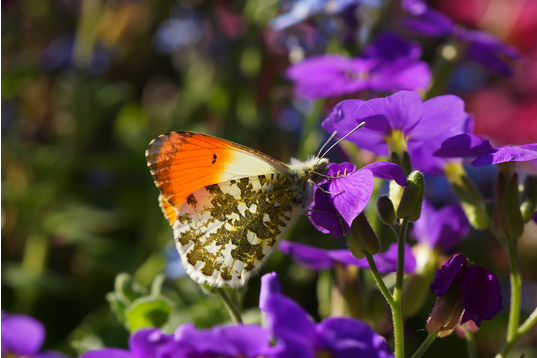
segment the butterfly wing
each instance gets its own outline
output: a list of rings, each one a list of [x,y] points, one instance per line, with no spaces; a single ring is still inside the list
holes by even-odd
[[[293,219],[300,211],[300,206],[293,202],[288,190],[290,183],[288,166],[258,151],[218,138],[190,132],[164,134],[151,142],[146,153],[149,168],[160,191],[159,203],[165,216],[173,227],[176,245],[189,275],[197,282],[218,286],[227,285],[235,287],[244,285],[250,276],[260,268],[276,247],[277,242]]]
[[[251,276],[259,270],[277,246],[279,240],[301,210],[288,194],[289,181],[287,177],[281,174],[270,174],[237,179],[208,186],[193,193],[180,209],[177,220],[173,226],[176,245],[188,274],[197,282],[217,286],[228,285],[234,287],[243,286]]]
[[[176,208],[186,201],[190,195],[199,189],[212,184],[224,182],[233,179],[247,177],[255,175],[282,172],[288,171],[287,165],[253,149],[222,139],[202,134],[189,132],[173,132],[168,134],[162,135],[151,142],[146,152],[146,156],[149,168],[153,176],[155,183],[163,195],[163,199]]]

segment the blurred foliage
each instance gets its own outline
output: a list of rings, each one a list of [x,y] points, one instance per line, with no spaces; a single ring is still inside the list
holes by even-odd
[[[48,332],[45,346],[74,355],[91,348],[103,346],[126,347],[129,330],[153,324],[171,332],[181,323],[191,321],[198,327],[209,327],[230,319],[218,297],[206,294],[188,277],[164,280],[159,275],[166,266],[166,246],[173,240],[172,231],[159,209],[156,190],[143,157],[149,141],[171,130],[190,130],[213,134],[257,149],[281,160],[315,151],[324,134],[318,128],[319,117],[336,102],[321,102],[306,119],[311,105],[293,97],[292,89],[282,75],[290,61],[266,25],[278,11],[278,1],[127,0],[123,1],[84,0],[74,1],[2,1],[2,310],[30,314],[44,323]],[[329,273],[316,274],[292,263],[278,251],[261,272],[278,270],[286,292],[318,319],[328,314],[330,294]],[[468,256],[498,273],[508,297],[508,260],[500,244],[480,233],[473,233],[463,246]],[[379,320],[387,311],[370,275],[363,272],[358,273],[361,290],[366,293],[363,310],[380,334],[389,334],[390,319]],[[286,237],[326,248],[342,247],[343,243],[316,232],[303,217]],[[499,347],[507,316],[506,312],[497,320],[484,324],[477,344],[487,357]],[[246,321],[260,321],[256,310],[260,281],[254,278],[242,298]],[[428,311],[409,319],[408,352],[416,348],[426,335],[423,329]],[[430,356],[451,358],[452,352],[464,350],[464,342],[453,335],[434,344]],[[534,241],[521,243],[523,272],[535,281],[537,253]],[[384,249],[392,238],[388,232],[379,234]]]

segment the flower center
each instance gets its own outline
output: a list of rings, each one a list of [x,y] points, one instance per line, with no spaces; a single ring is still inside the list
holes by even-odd
[[[405,135],[403,131],[399,130],[392,130],[390,135],[386,136],[386,142],[388,145],[389,153],[395,152],[402,159],[403,153],[407,151],[407,144]]]

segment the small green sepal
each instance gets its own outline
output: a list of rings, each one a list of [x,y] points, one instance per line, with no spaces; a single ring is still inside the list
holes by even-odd
[[[424,178],[422,173],[418,171],[413,171],[408,177],[407,185],[405,187],[401,201],[397,211],[397,216],[400,218],[407,219],[411,222],[418,220],[421,214],[421,209],[424,196]]]

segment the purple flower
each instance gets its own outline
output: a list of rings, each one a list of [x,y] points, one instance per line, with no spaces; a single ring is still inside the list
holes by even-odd
[[[369,269],[369,265],[366,258],[356,259],[348,249],[330,250],[323,249],[296,242],[282,241],[279,246],[280,251],[291,257],[294,262],[307,267],[313,270],[320,270],[332,268],[336,262],[345,265],[352,265],[362,268]],[[397,243],[392,243],[386,252],[377,254],[372,256],[380,273],[385,273],[395,272],[397,269]],[[407,244],[405,252],[405,264],[404,271],[407,273],[414,273],[416,266],[416,261],[411,252],[411,248]]]
[[[295,91],[299,94],[308,98],[321,98],[352,93],[368,89],[387,92],[404,89],[424,89],[428,87],[431,79],[430,67],[424,62],[418,60],[421,55],[421,48],[417,42],[406,40],[392,33],[386,33],[376,38],[374,42],[365,48],[363,54],[356,58],[351,58],[341,55],[329,54],[309,58],[291,66],[286,73],[287,77],[295,84]]]
[[[165,334],[158,329],[144,329],[134,332],[129,339],[129,350],[114,348],[108,348],[86,352],[81,358],[158,358],[164,357],[171,358],[215,358],[219,357],[230,358],[238,357],[251,358],[268,355],[271,350],[268,332],[258,325],[228,325],[218,326],[208,329],[196,329],[190,322],[178,327],[174,335]]]
[[[537,143],[523,145],[521,146],[506,146],[495,148],[491,146],[489,140],[470,134],[460,134],[447,139],[443,141],[440,148],[433,154],[438,157],[477,157],[470,163],[474,166],[483,166],[513,161],[528,161],[537,159]]]
[[[402,186],[406,185],[406,175],[396,164],[384,162],[377,162],[357,170],[352,163],[332,164],[327,173],[331,178],[315,188],[314,201],[310,208],[309,219],[320,232],[329,233],[335,238],[346,236],[354,219],[360,214],[368,202],[374,188],[374,177],[386,179],[392,179]]]
[[[366,324],[358,320],[350,318],[328,318],[317,324],[310,319],[306,311],[293,301],[282,294],[279,289],[272,291],[274,287],[281,287],[274,281],[280,281],[275,272],[262,277],[261,296],[265,298],[260,308],[265,314],[265,319],[267,328],[276,341],[273,357],[278,358],[296,357],[313,358],[324,353],[329,356],[338,357],[387,358],[393,356],[386,341]]]
[[[464,255],[456,254],[437,271],[435,278],[430,287],[433,293],[439,297],[444,296],[450,288],[454,287],[458,295],[462,301],[463,315],[460,323],[463,324],[471,319],[479,328],[482,320],[490,320],[503,308],[499,285],[495,274],[489,270],[479,266],[473,265],[468,265],[468,260]]]
[[[388,155],[392,151],[406,147],[412,162],[412,167],[429,174],[442,174],[447,160],[432,156],[432,152],[439,148],[442,141],[454,135],[471,131],[473,127],[473,118],[464,111],[464,101],[458,97],[453,95],[438,96],[423,102],[420,96],[416,92],[410,91],[401,91],[385,98],[376,98],[366,102],[359,100],[349,100],[343,101],[336,105],[330,116],[322,124],[323,128],[329,132],[348,133],[364,120],[367,125],[349,136],[348,139],[359,147],[370,151],[378,155]]]
[[[467,43],[466,56],[471,59],[482,64],[492,72],[509,77],[512,73],[510,66],[506,63],[506,59],[517,59],[520,55],[518,50],[504,43],[497,38],[488,33],[480,31],[468,30],[456,25],[454,21],[444,14],[429,7],[421,0],[402,0],[403,9],[408,13],[413,16],[404,20],[404,25],[408,28],[424,36],[452,36]]]
[[[45,339],[45,329],[42,323],[35,319],[27,315],[19,314],[8,314],[2,311],[1,326],[1,357],[7,357],[12,356],[16,357],[39,358],[66,358],[67,356],[56,351],[46,350],[40,351]]]
[[[436,210],[429,202],[425,200],[422,205],[421,217],[414,224],[413,233],[416,240],[427,245],[432,249],[437,248],[443,252],[451,252],[459,244],[461,240],[465,238],[470,229],[470,225],[464,212],[460,206],[456,205],[448,205]]]

